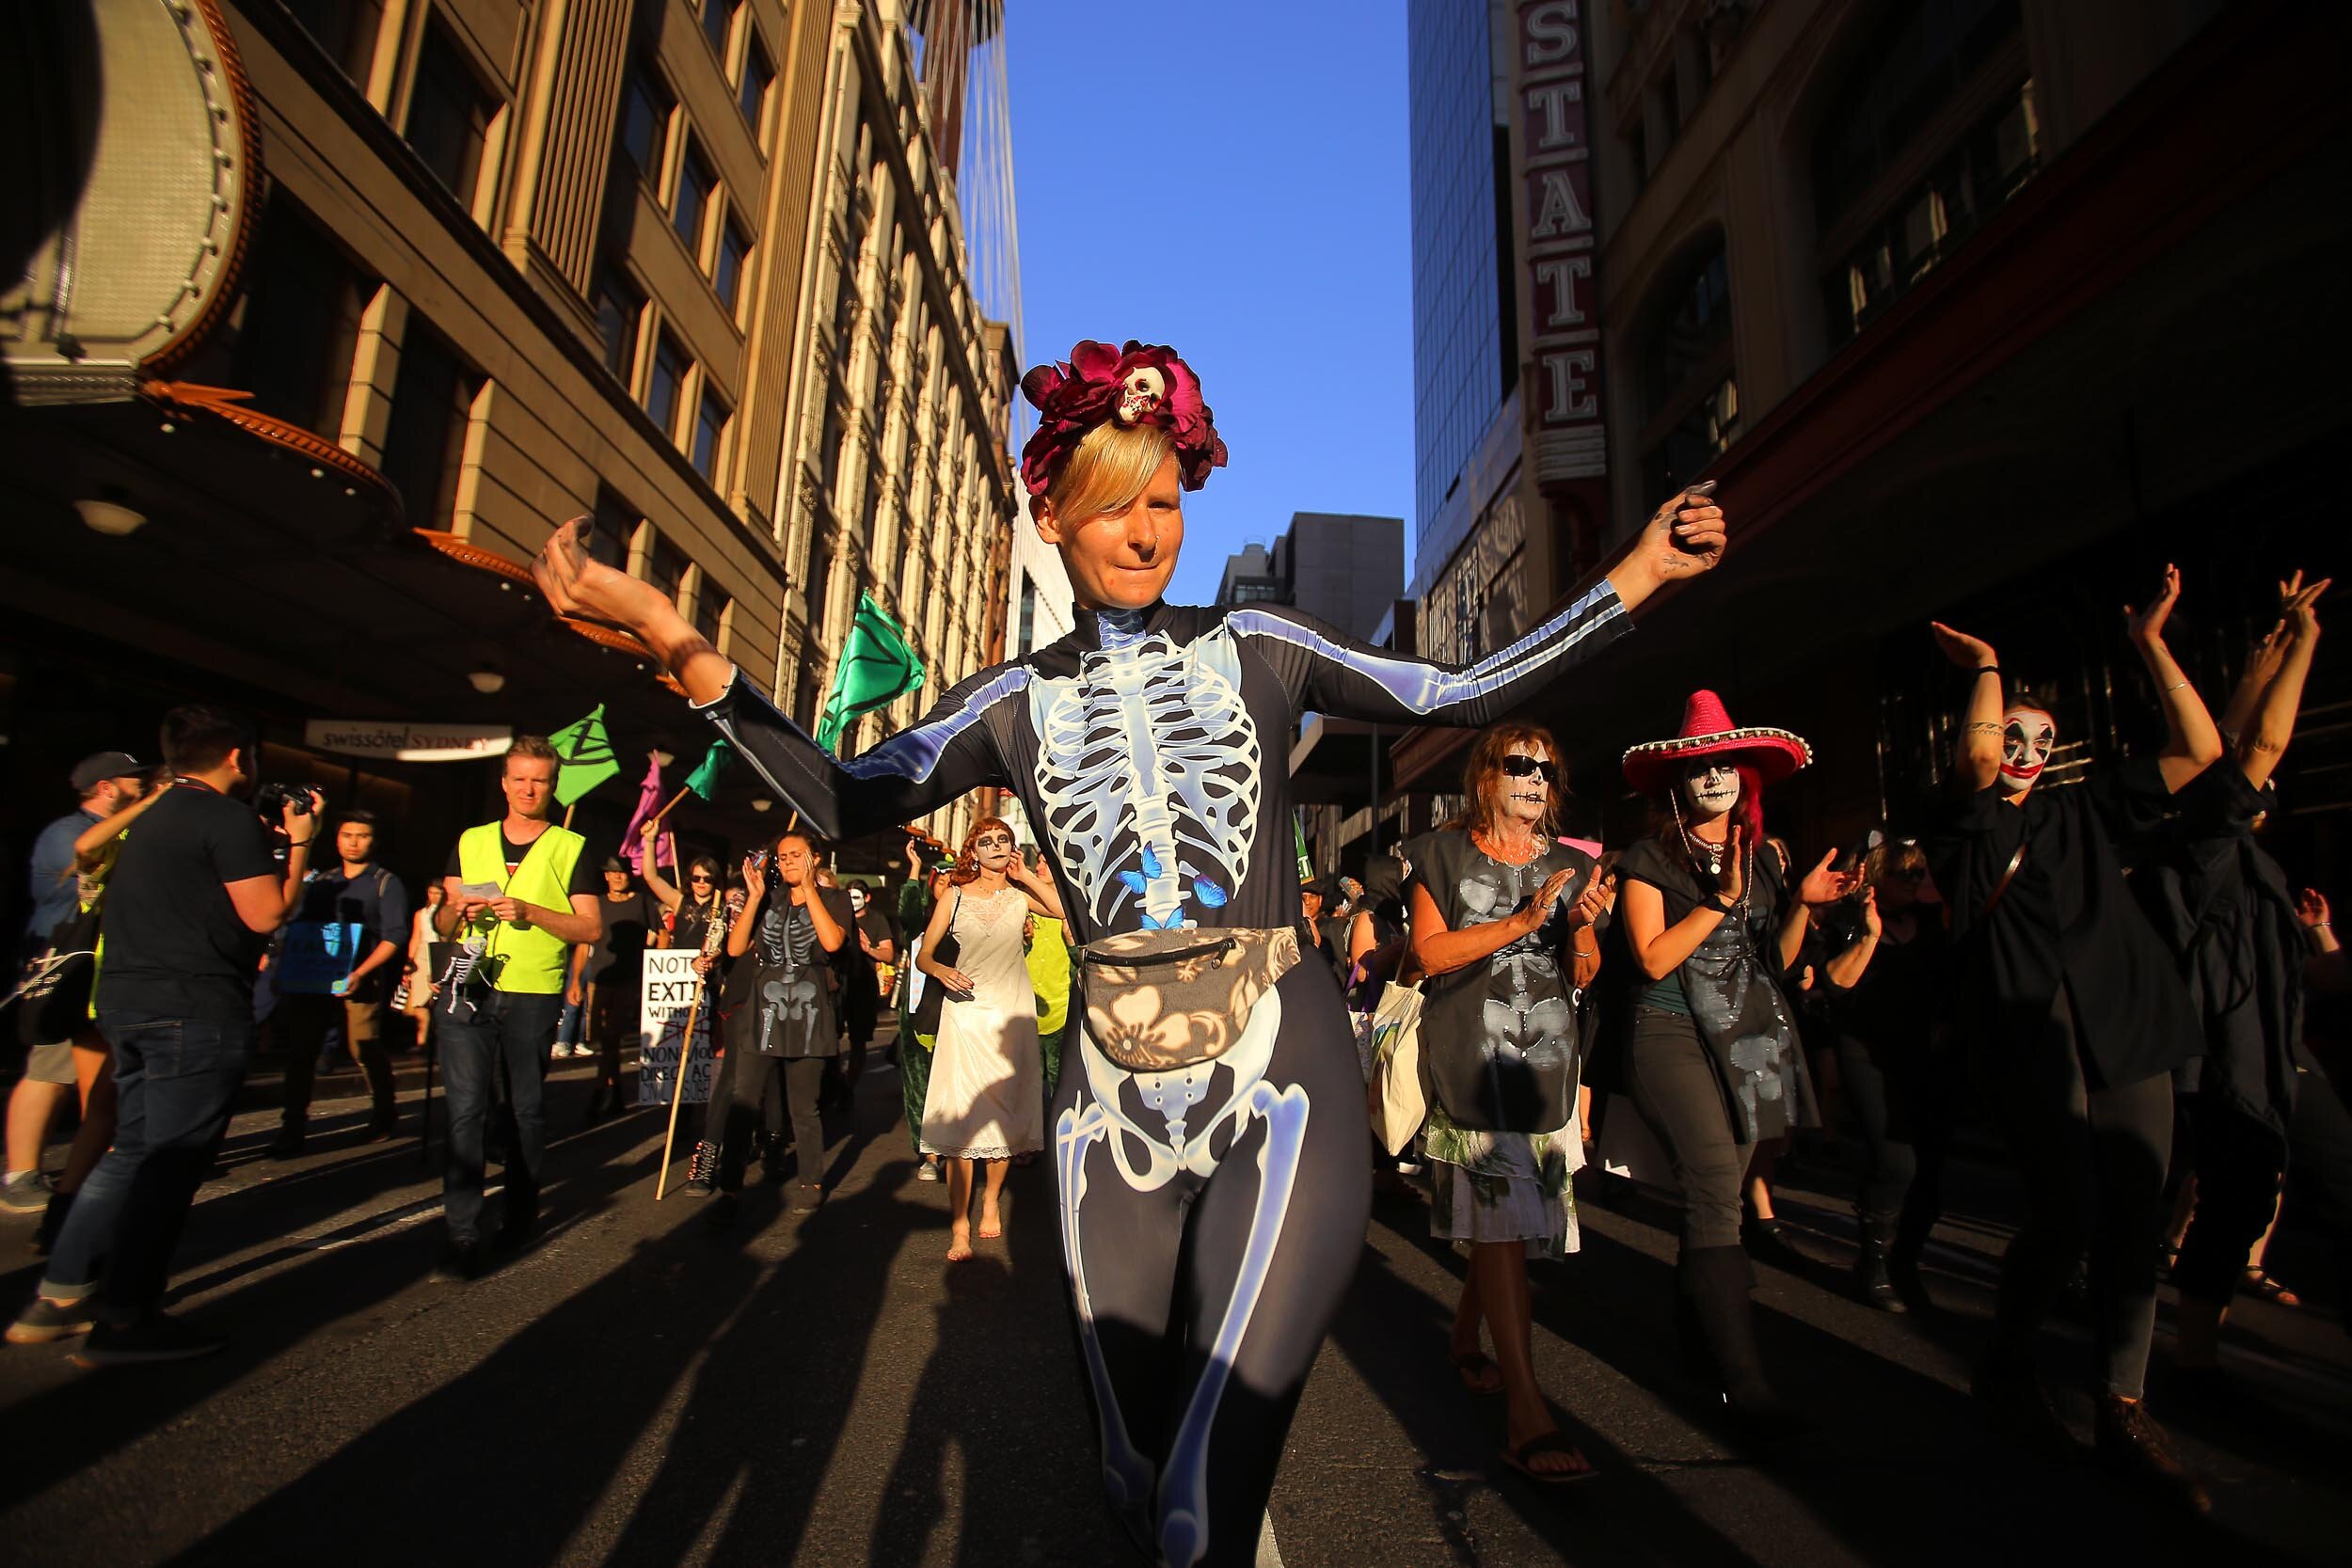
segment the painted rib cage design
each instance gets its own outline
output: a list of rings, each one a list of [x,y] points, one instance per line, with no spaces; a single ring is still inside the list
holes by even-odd
[[[1098,934],[1112,931],[1130,904],[1139,905],[1140,927],[1170,927],[1224,903],[1247,875],[1262,784],[1262,746],[1242,697],[1238,648],[1221,629],[1180,650],[1162,633],[1129,647],[1084,656],[1077,677],[1038,681],[1028,689],[1032,721],[1040,740],[1039,788],[1048,832],[1069,883],[1082,891]]]

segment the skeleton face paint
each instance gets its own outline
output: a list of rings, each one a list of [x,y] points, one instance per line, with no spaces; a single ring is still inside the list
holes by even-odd
[[[1692,763],[1685,773],[1684,784],[1686,800],[1699,821],[1711,821],[1726,814],[1740,802],[1741,784],[1735,765],[1727,761],[1711,760]]]
[[[2018,794],[2031,788],[2045,767],[2055,744],[2055,723],[2050,714],[2033,707],[2015,707],[2003,715],[2003,759],[1998,777],[2000,786],[2006,793]]]
[[[1013,857],[1013,841],[1009,833],[991,830],[973,841],[974,859],[977,864],[992,872],[1003,871],[1009,867]]]
[[[1547,772],[1556,772],[1556,766],[1539,749],[1532,748],[1524,752],[1513,752],[1502,758],[1504,813],[1511,819],[1532,823],[1541,820],[1549,803],[1551,784]]]

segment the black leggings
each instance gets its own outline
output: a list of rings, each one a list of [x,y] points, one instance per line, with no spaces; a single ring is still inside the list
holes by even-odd
[[[1745,1176],[1755,1146],[1737,1140],[1721,1078],[1692,1018],[1645,1006],[1635,1008],[1627,1053],[1626,1072],[1634,1107],[1666,1154],[1683,1199],[1683,1251],[1739,1245]]]
[[[720,1148],[718,1187],[727,1192],[739,1191],[752,1132],[759,1121],[763,1101],[772,1083],[787,1105],[795,1141],[799,1180],[805,1184],[822,1183],[825,1146],[818,1102],[829,1057],[785,1058],[764,1055],[739,1046],[728,1053],[734,1063],[723,1096],[714,1085],[713,1106],[723,1106],[723,1122],[717,1140]]]
[[[1332,975],[1313,962],[1299,964],[1261,1002],[1238,1042],[1216,1061],[1184,1072],[1131,1076],[1110,1064],[1080,1030],[1056,1101],[1054,1150],[1065,1257],[1099,1424],[1105,1491],[1143,1550],[1174,1568],[1251,1563],[1288,1428],[1310,1370],[1358,1264],[1369,1214],[1363,1087],[1345,1013]]]
[[[2162,1074],[2114,1087],[2090,1087],[2080,1054],[2071,998],[2061,988],[2038,1040],[2011,1041],[1984,1086],[2026,1190],[2026,1217],[2003,1259],[1996,1316],[1996,1363],[2029,1366],[2035,1336],[2089,1247],[2094,1338],[2104,1361],[2106,1392],[2132,1400],[2140,1397],[2154,1321],[2156,1249],[2165,1233],[2164,1182],[2172,1142],[2172,1081]]]

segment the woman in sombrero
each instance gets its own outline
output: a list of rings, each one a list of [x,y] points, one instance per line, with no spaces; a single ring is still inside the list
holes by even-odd
[[[1167,347],[1086,342],[1022,381],[1040,420],[1020,466],[1039,536],[1060,552],[1080,610],[1073,634],[959,682],[922,721],[853,759],[836,760],[784,717],[684,622],[661,591],[587,558],[573,524],[557,531],[535,572],[555,610],[615,623],[641,639],[788,805],[836,842],[910,821],[984,785],[1011,788],[1048,847],[1084,976],[1071,1066],[1056,1097],[1051,1139],[1063,1243],[1111,1501],[1145,1553],[1175,1568],[1252,1562],[1291,1416],[1357,1263],[1370,1208],[1360,1077],[1338,983],[1326,964],[1300,963],[1285,745],[1304,709],[1391,724],[1483,725],[1527,700],[1629,630],[1628,612],[1663,584],[1706,571],[1723,551],[1723,512],[1706,497],[1673,497],[1600,583],[1507,647],[1467,668],[1431,664],[1359,642],[1282,606],[1192,609],[1162,600],[1184,542],[1184,499],[1227,459],[1193,372]]]
[[[1855,875],[1834,871],[1828,855],[1792,890],[1765,841],[1761,791],[1810,763],[1808,744],[1785,729],[1735,726],[1717,694],[1701,689],[1689,698],[1678,735],[1629,749],[1623,766],[1629,784],[1656,801],[1659,829],[1626,848],[1615,867],[1620,897],[1610,939],[1622,952],[1604,962],[1608,1011],[1595,1078],[1629,1096],[1665,1155],[1685,1207],[1677,1276],[1678,1315],[1734,1415],[1756,1429],[1768,1426],[1781,1412],[1760,1362],[1752,1322],[1750,1259],[1740,1244],[1741,1189],[1755,1146],[1815,1118],[1790,1006],[1779,984],[1805,938],[1811,910],[1852,892]]]

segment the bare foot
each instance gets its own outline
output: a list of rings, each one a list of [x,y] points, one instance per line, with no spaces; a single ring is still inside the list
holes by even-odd
[[[995,1210],[983,1206],[977,1235],[981,1239],[998,1239],[1003,1233],[1001,1216]]]
[[[975,1256],[969,1226],[963,1222],[957,1222],[951,1226],[951,1242],[946,1256],[949,1262],[968,1259]]]

